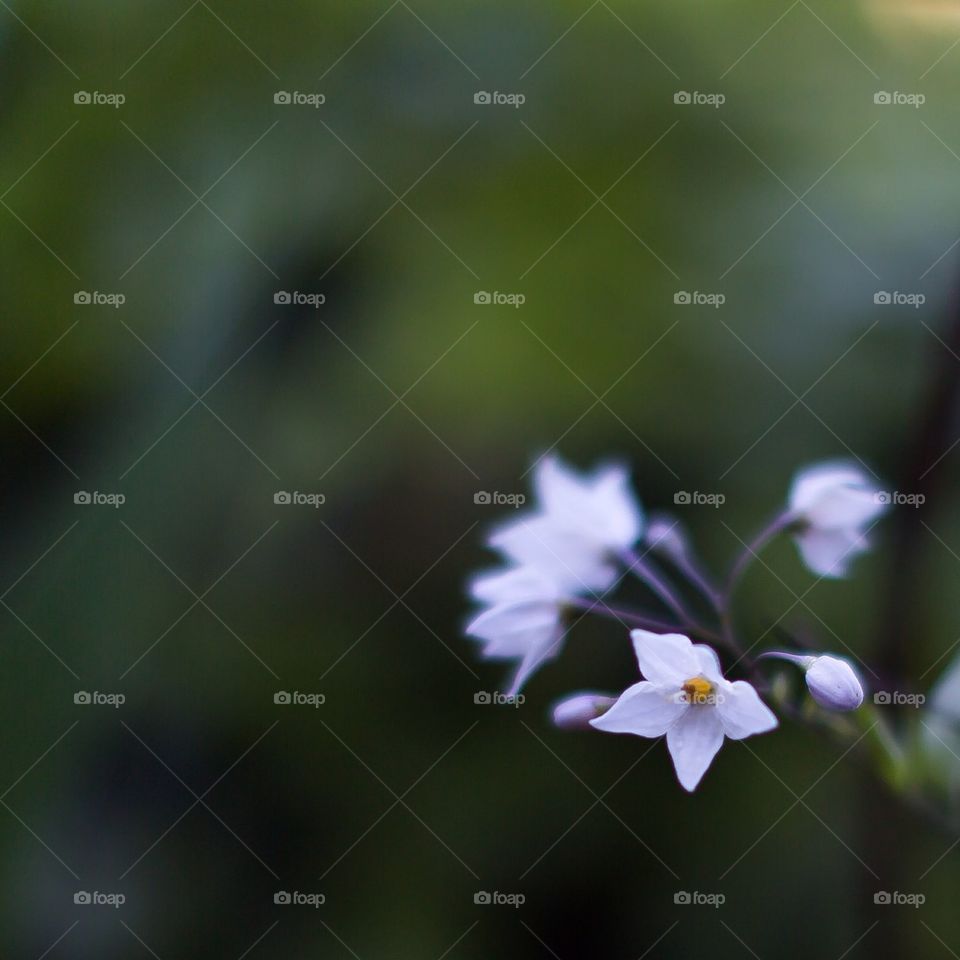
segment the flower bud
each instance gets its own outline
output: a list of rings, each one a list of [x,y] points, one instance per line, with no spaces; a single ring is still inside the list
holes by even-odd
[[[645,542],[650,549],[672,558],[680,558],[685,554],[687,547],[686,541],[680,521],[662,513],[651,516],[644,536]]]
[[[813,699],[826,709],[844,711],[857,709],[863,701],[864,693],[861,681],[852,667],[846,660],[826,655],[814,658],[806,671],[806,682]]]
[[[582,730],[591,729],[588,722],[604,714],[616,701],[616,698],[603,694],[591,692],[583,692],[571,696],[555,704],[553,711],[553,722],[559,729],[574,730]]]

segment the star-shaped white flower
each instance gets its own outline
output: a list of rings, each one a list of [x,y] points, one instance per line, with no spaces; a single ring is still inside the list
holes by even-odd
[[[512,562],[534,568],[567,590],[577,593],[606,590],[616,578],[618,557],[634,545],[642,533],[642,512],[629,486],[629,476],[621,466],[602,467],[590,475],[580,475],[552,454],[541,459],[536,468],[534,482],[537,503],[534,511],[503,526],[490,537],[489,544],[504,553]]]
[[[520,662],[508,693],[515,696],[535,670],[560,652],[563,636],[562,614],[565,595],[552,580],[530,567],[517,567],[506,571],[478,575],[471,585],[471,595],[488,606],[466,628],[466,633],[485,642],[482,655],[491,659],[516,659]]]
[[[870,546],[864,531],[888,506],[881,493],[862,470],[852,465],[841,463],[822,463],[802,470],[795,476],[789,495],[790,514],[800,526],[795,538],[803,560],[812,571],[824,577],[842,577],[846,575],[850,561]]]
[[[593,727],[606,732],[627,733],[653,738],[666,734],[668,748],[680,783],[688,791],[694,791],[726,737],[740,739],[774,729],[778,724],[777,718],[761,700],[755,689],[745,681],[730,682],[723,678],[717,654],[707,645],[695,644],[686,636],[678,634],[657,634],[642,630],[632,630],[631,637],[641,672],[645,680],[629,687],[606,713],[590,722]]]

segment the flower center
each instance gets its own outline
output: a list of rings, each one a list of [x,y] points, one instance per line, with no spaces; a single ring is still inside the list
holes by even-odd
[[[702,676],[698,676],[685,681],[682,686],[682,691],[688,703],[696,705],[703,705],[711,702],[711,695],[714,689],[713,685],[707,679]]]

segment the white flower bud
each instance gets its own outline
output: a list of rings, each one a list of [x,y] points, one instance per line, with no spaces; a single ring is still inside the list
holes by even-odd
[[[553,708],[553,722],[559,729],[574,730],[582,730],[591,729],[588,722],[602,715],[616,702],[616,698],[603,694],[591,692],[581,692],[558,702]]]
[[[806,670],[806,682],[813,699],[826,709],[844,711],[857,709],[861,705],[864,698],[863,686],[852,666],[845,660],[837,657],[826,655],[814,658]]]
[[[680,558],[685,554],[687,546],[682,527],[679,521],[666,514],[654,514],[650,518],[644,539],[649,548],[673,558]]]

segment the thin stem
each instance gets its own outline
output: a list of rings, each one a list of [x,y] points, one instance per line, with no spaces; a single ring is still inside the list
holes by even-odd
[[[642,612],[613,607],[598,599],[571,598],[565,602],[568,606],[586,614],[595,614],[619,621],[625,625],[662,633],[676,632],[679,625],[651,617]],[[720,639],[717,634],[698,625],[684,624],[685,628],[698,636],[715,642]]]
[[[647,561],[644,557],[636,554],[632,551],[624,551],[623,559],[629,571],[634,573],[643,582],[671,609],[685,626],[699,626],[696,620],[686,608],[682,601],[673,589]]]
[[[745,548],[737,558],[727,580],[724,592],[726,605],[729,607],[735,589],[748,567],[759,555],[777,536],[796,522],[796,517],[789,512],[784,512],[778,516],[762,530]]]
[[[722,592],[713,583],[709,577],[693,557],[684,551],[672,557],[674,564],[680,572],[684,574],[690,583],[698,589],[718,614],[721,612],[723,604]]]

